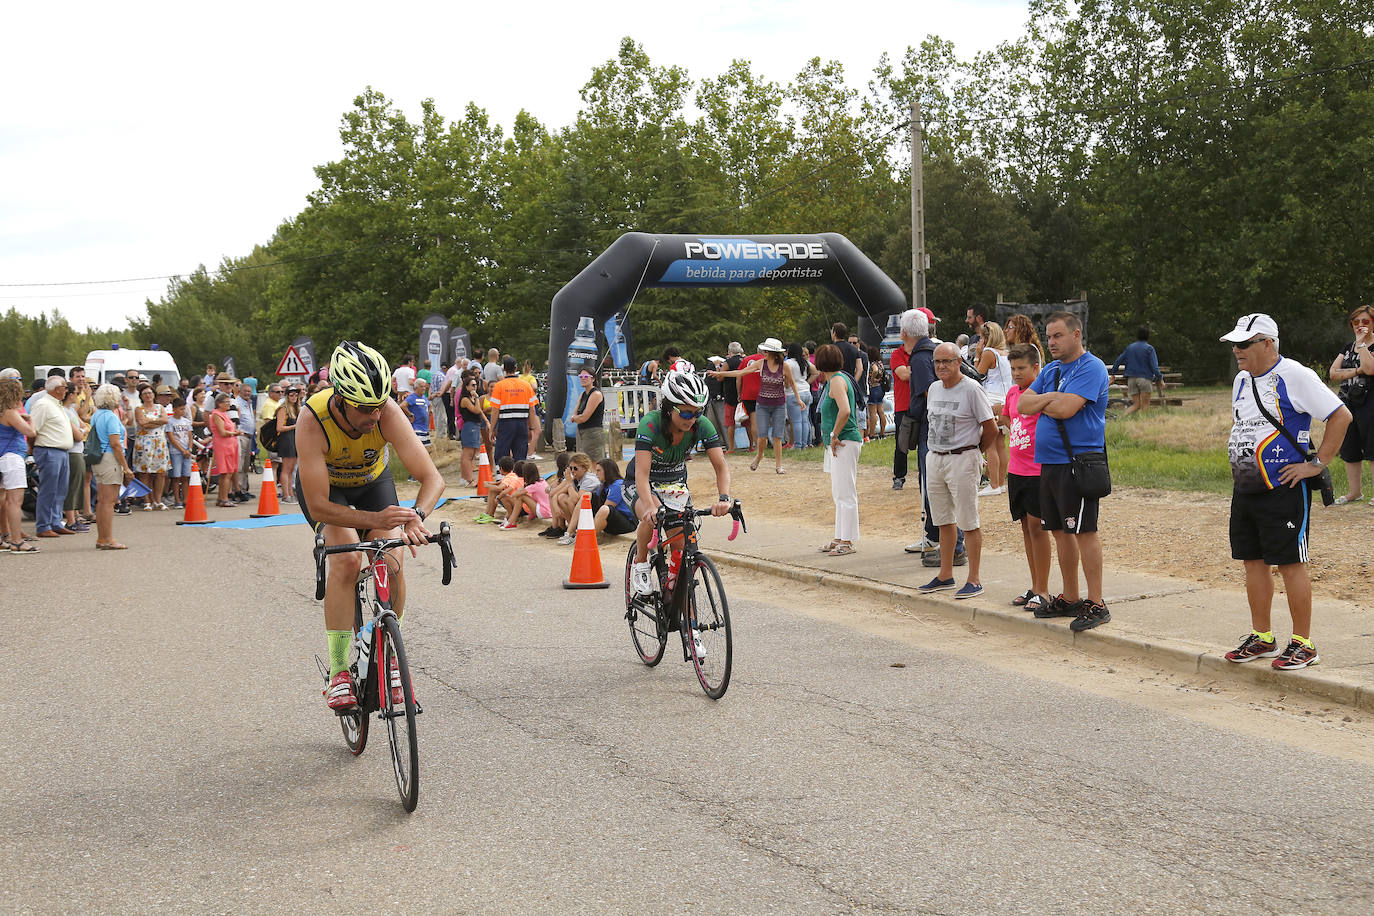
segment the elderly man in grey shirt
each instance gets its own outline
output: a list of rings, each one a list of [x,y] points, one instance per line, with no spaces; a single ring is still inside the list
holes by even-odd
[[[956,345],[945,342],[936,347],[933,355],[934,369],[937,379],[927,390],[929,500],[931,519],[939,529],[940,567],[938,575],[918,590],[928,592],[954,588],[953,562],[958,531],[963,529],[968,559],[968,579],[954,596],[959,599],[969,598],[983,592],[980,578],[981,534],[977,493],[979,477],[980,453],[995,441],[998,431],[991,406],[981,386],[963,375],[959,368],[960,355]]]

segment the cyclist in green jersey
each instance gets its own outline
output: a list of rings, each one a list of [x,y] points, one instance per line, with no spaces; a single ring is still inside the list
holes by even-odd
[[[705,383],[693,373],[671,370],[666,375],[661,389],[663,397],[660,409],[646,414],[637,429],[635,457],[627,468],[625,498],[631,510],[638,518],[636,561],[631,567],[631,585],[638,595],[650,595],[653,589],[648,551],[660,502],[652,491],[652,484],[687,483],[686,457],[697,444],[704,446],[716,476],[718,499],[711,509],[713,516],[723,516],[730,512],[729,484],[730,476],[718,431],[703,415],[708,399]],[[669,537],[670,544],[681,536],[674,534]]]

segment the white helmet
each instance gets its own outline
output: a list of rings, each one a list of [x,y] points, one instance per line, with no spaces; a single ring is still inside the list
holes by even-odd
[[[706,384],[695,374],[675,370],[667,373],[661,388],[664,397],[672,403],[687,406],[704,407],[708,399]]]

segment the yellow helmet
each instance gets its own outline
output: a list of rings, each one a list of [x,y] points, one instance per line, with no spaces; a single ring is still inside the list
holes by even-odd
[[[338,345],[332,354],[329,367],[329,380],[336,392],[348,401],[360,407],[373,408],[380,406],[390,397],[392,389],[392,379],[389,365],[378,351],[358,341],[345,341]]]

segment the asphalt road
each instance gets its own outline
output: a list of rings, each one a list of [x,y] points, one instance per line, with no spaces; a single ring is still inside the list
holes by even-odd
[[[854,598],[723,571],[736,625],[735,677],[723,701],[708,701],[680,659],[647,670],[631,650],[618,591],[563,591],[570,553],[522,536],[457,525],[459,572],[453,587],[440,586],[437,549],[408,564],[412,603],[403,628],[421,702],[421,800],[414,815],[401,811],[378,728],[362,758],[351,758],[322,699],[313,656],[326,651],[304,526],[250,531],[175,528],[162,516],[118,520],[128,553],[97,552],[77,537],[49,543],[41,557],[0,558],[10,624],[0,703],[6,739],[0,743],[0,851],[7,866],[0,901],[5,911],[226,911],[662,912],[687,908],[716,913],[890,911],[969,913],[1374,911],[1374,770],[1367,756],[1329,754],[1073,687],[925,645],[918,622],[901,639],[803,612],[822,600],[841,613]],[[609,574],[619,576],[619,548],[602,556]]]

